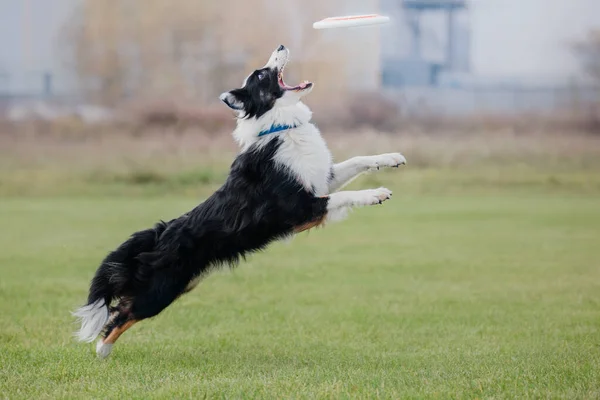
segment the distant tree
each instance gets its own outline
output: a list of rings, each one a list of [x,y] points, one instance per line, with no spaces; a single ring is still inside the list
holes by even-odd
[[[294,66],[289,73],[289,81],[304,79],[319,79],[319,86],[322,90],[311,97],[334,90],[340,91],[352,82],[350,67],[364,66],[373,76],[378,75],[379,50],[377,30],[360,32],[361,44],[352,41],[350,33],[334,36],[336,40],[327,40],[327,34],[312,29],[312,23],[319,19],[344,12],[344,8],[352,4],[375,10],[379,0],[252,0],[81,0],[80,5],[66,24],[62,42],[67,50],[72,69],[79,82],[80,90],[89,100],[113,107],[126,98],[160,99],[168,97],[186,97],[199,104],[214,101],[222,90],[239,85],[243,76],[266,61],[269,52],[279,44],[285,44],[292,48]]]
[[[112,106],[130,96],[166,96],[170,90],[182,90],[186,83],[185,62],[194,57],[193,44],[201,43],[206,33],[214,23],[214,2],[177,1],[178,12],[174,12],[170,1],[164,0],[84,0],[74,13],[65,29],[64,42],[68,49],[71,65],[78,79],[81,92],[93,101]],[[188,6],[196,2],[194,7]]]

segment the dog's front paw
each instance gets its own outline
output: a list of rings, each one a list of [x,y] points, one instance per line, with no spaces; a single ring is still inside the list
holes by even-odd
[[[371,171],[386,167],[398,167],[407,163],[406,158],[402,154],[398,153],[389,153],[376,156],[370,157],[368,164],[368,169]]]
[[[385,201],[391,198],[393,192],[386,188],[382,187],[377,189],[369,189],[360,191],[362,197],[360,200],[360,205],[372,205],[381,204]]]

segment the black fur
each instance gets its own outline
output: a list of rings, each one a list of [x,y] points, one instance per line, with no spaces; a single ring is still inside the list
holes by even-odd
[[[117,305],[111,308],[112,316],[104,335],[130,319],[141,320],[158,314],[185,291],[191,280],[200,275],[208,273],[210,269],[226,264],[233,265],[247,254],[262,249],[271,242],[290,234],[298,227],[322,219],[326,215],[328,198],[316,197],[302,186],[288,171],[274,165],[273,158],[282,142],[275,135],[267,144],[260,147],[252,147],[238,156],[232,164],[230,173],[224,185],[205,201],[189,212],[176,219],[156,224],[154,228],[135,233],[124,243],[106,257],[97,271],[90,288],[88,305],[102,298],[108,306],[117,300]]]
[[[243,105],[239,108],[244,111],[244,118],[259,118],[267,112],[272,109],[276,100],[282,97],[285,91],[280,85],[278,79],[278,73],[277,69],[264,68],[255,71],[247,78],[246,83],[243,88],[235,89],[229,92],[233,96]]]

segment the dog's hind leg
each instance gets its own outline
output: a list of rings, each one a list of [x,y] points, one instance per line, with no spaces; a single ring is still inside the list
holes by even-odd
[[[128,329],[132,326],[138,321],[134,319],[130,319],[125,322],[114,327],[106,337],[106,338],[99,340],[97,344],[96,350],[97,356],[103,359],[110,355],[113,346],[117,339]]]
[[[152,286],[148,288],[145,292],[139,294],[132,300],[131,307],[131,313],[132,317],[138,320],[154,317],[160,313],[181,295],[185,292],[186,287],[190,280],[179,277],[166,272],[161,274],[155,275],[152,279]]]
[[[109,321],[106,325],[103,332],[102,337],[97,341],[96,352],[98,356],[103,359],[110,355],[113,345],[119,337],[137,321],[132,316],[129,309],[130,303],[122,301],[114,308],[112,310]]]
[[[343,162],[334,165],[332,169],[332,177],[329,184],[329,193],[333,193],[348,184],[362,173],[378,170],[387,167],[397,167],[406,164],[406,159],[401,153],[390,153],[372,156],[362,156],[354,157]]]
[[[119,306],[114,316],[107,325],[103,339],[98,342],[96,350],[97,354],[100,358],[106,358],[110,353],[114,344],[123,333],[136,323],[144,319],[154,317],[167,307],[185,291],[185,281],[181,281],[176,279],[170,279],[164,276],[155,276],[152,280],[154,285],[145,291],[136,295],[123,304]]]

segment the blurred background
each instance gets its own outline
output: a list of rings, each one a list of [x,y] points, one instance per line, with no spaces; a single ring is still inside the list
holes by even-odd
[[[0,394],[15,398],[369,398],[598,398],[600,393],[600,263],[600,0],[0,0],[0,328]],[[238,87],[249,73],[263,65],[280,43],[292,50],[286,81],[312,80],[316,87],[305,99],[337,162],[355,155],[402,152],[409,165],[359,177],[349,190],[387,186],[395,196],[383,206],[355,211],[347,221],[297,236],[291,245],[277,242],[236,269],[216,273],[151,322],[139,324],[120,341],[111,363],[92,363],[93,349],[73,342],[74,322],[68,312],[84,302],[89,281],[100,260],[133,232],[183,214],[221,185],[238,150],[230,134],[236,122],[231,111],[217,100],[220,93]],[[392,23],[376,27],[315,31],[311,23],[328,16],[378,12],[391,17]]]
[[[217,102],[219,93],[237,87],[248,73],[264,63],[272,49],[282,42],[293,51],[287,81],[312,80],[317,87],[306,101],[316,111],[314,117],[340,158],[358,150],[383,151],[392,146],[407,153],[414,167],[453,166],[510,157],[523,164],[554,160],[568,147],[576,165],[583,159],[596,159],[594,134],[600,133],[600,3],[594,0],[373,0],[286,1],[263,0],[240,4],[232,0],[211,1],[163,0],[0,0],[0,133],[5,167],[20,170],[67,166],[65,174],[84,174],[78,181],[91,181],[113,169],[136,170],[152,182],[153,165],[145,162],[157,154],[176,169],[190,169],[236,153],[228,134],[234,124],[231,112]],[[380,27],[315,31],[311,23],[328,16],[372,12],[390,15],[393,23]],[[36,191],[37,174],[32,174],[23,184],[11,173],[4,175],[4,191]],[[44,193],[49,180],[60,178],[45,171],[39,185]]]

